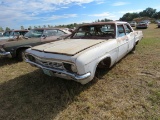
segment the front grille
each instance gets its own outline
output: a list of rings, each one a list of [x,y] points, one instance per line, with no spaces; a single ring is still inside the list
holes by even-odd
[[[63,63],[62,63],[55,61],[49,61],[43,60],[39,58],[35,58],[35,61],[36,63],[41,65],[45,67],[54,68],[64,70]]]

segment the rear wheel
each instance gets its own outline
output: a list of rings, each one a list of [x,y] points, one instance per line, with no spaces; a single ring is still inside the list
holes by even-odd
[[[24,53],[26,49],[20,49],[17,54],[17,59],[20,61],[25,61],[25,54]]]

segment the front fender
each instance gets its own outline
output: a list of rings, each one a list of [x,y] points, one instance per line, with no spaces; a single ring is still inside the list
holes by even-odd
[[[15,50],[15,55],[17,55],[18,50],[23,49],[27,49],[32,47],[30,45],[26,45],[24,46],[19,46],[16,48],[15,48],[14,52]]]

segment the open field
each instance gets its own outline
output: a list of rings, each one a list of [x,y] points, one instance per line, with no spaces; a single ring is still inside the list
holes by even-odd
[[[160,29],[155,24],[151,24],[148,29],[142,29],[144,36],[143,40],[137,46],[135,54],[129,54],[118,63],[114,67],[108,71],[99,72],[99,78],[97,82],[92,82],[84,86],[77,83],[73,81],[69,81],[58,78],[54,78],[44,75],[41,70],[37,69],[24,62],[18,62],[13,59],[4,58],[0,58],[0,119],[3,120],[53,120],[69,120],[73,119],[80,120],[108,120],[106,119],[117,120],[125,119],[134,120],[160,120]]]

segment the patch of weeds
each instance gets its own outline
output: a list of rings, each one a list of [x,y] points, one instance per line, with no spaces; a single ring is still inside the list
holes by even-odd
[[[153,86],[155,82],[153,81],[149,81],[148,84],[149,87],[153,87]]]
[[[149,96],[149,100],[151,101],[153,105],[157,105],[155,104],[160,105],[160,90],[152,90],[151,92],[151,96]]]

